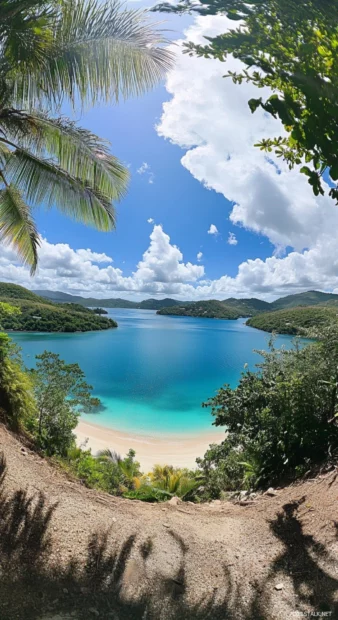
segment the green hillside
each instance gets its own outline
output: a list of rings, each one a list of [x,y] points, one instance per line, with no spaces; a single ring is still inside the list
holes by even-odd
[[[78,304],[73,303],[69,304],[56,304],[37,295],[21,286],[4,283],[0,283],[0,301],[9,303],[20,308],[21,314],[10,316],[3,318],[1,327],[6,330],[25,331],[54,332],[69,332],[101,330],[117,327],[116,322],[109,318],[102,317],[98,315],[93,311]]]
[[[312,306],[325,303],[331,301],[338,300],[338,295],[329,293],[325,293],[318,291],[310,291],[302,293],[296,294],[280,298],[270,304],[272,310],[276,310],[296,307],[299,306]]]
[[[338,309],[328,307],[318,306],[297,307],[289,309],[277,310],[272,312],[259,314],[251,318],[247,321],[247,325],[264,331],[284,334],[316,336],[316,331],[323,327],[330,325],[333,322],[337,323],[338,319]]]
[[[256,298],[238,299],[234,298],[224,299],[223,303],[228,307],[232,307],[236,311],[242,316],[251,316],[261,312],[269,311],[271,308],[271,304],[262,300]]]
[[[177,306],[163,308],[157,311],[157,314],[162,315],[168,315],[206,318],[229,319],[237,319],[240,315],[237,311],[230,307],[227,307],[223,302],[215,300],[208,300],[206,301],[194,302],[187,304],[184,306]]]

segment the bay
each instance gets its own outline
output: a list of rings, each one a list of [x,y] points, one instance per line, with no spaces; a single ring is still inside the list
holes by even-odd
[[[136,433],[157,435],[168,434],[200,433],[211,429],[212,417],[209,410],[201,407],[201,403],[214,395],[218,388],[226,382],[235,388],[246,363],[252,370],[261,358],[254,350],[268,348],[269,334],[246,326],[244,320],[231,321],[210,319],[161,316],[152,311],[143,310],[115,309],[109,311],[109,315],[118,321],[119,328],[107,331],[80,333],[14,333],[10,336],[21,347],[25,364],[29,367],[34,366],[34,356],[48,350],[57,353],[68,363],[77,362],[85,372],[87,381],[93,386],[93,393],[101,399],[102,405],[100,412],[83,416],[85,420],[106,427]],[[277,336],[276,345],[291,348],[293,339],[289,336]]]

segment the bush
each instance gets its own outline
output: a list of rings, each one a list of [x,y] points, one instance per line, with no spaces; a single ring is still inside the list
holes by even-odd
[[[37,412],[33,391],[33,384],[28,374],[24,371],[21,357],[18,349],[6,334],[0,332],[0,410],[3,418],[8,425],[14,430],[19,430],[25,426],[33,430]]]
[[[296,477],[313,466],[337,455],[338,451],[338,330],[330,329],[323,334],[321,342],[310,344],[302,349],[296,345],[292,351],[276,350],[271,342],[269,352],[260,352],[264,359],[256,372],[247,371],[242,375],[238,387],[234,389],[227,385],[220,389],[215,397],[203,405],[211,408],[215,419],[214,425],[226,427],[227,437],[220,446],[212,446],[198,463],[205,478],[205,494],[216,498],[223,491],[265,486]]]
[[[68,451],[66,458],[62,462],[66,469],[75,475],[88,487],[102,490],[114,495],[122,495],[123,489],[124,477],[118,465],[108,460],[103,460],[92,455],[90,450],[83,450],[74,447]]]

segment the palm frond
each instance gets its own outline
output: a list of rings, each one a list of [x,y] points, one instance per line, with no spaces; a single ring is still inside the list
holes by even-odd
[[[106,2],[102,4],[97,0],[66,0],[59,5],[59,13],[53,24],[53,44],[45,47],[43,60],[35,69],[30,66],[25,67],[23,63],[15,73],[15,94],[17,101],[38,105],[44,96],[50,104],[58,105],[68,97],[74,104],[79,98],[84,104],[105,101],[139,95],[153,87],[164,75],[173,64],[173,54],[163,46],[166,42],[161,31],[157,30],[147,17],[147,11],[122,9],[119,2]]]
[[[108,460],[116,464],[119,464],[122,460],[121,456],[115,451],[108,448],[101,450],[97,452],[97,457],[103,460]]]
[[[11,109],[3,109],[0,113],[0,128],[8,138],[17,144],[32,151],[36,156],[46,158],[46,153],[64,170],[70,175],[87,182],[98,189],[112,200],[119,200],[125,193],[129,177],[128,170],[109,151],[109,142],[102,140],[90,131],[80,128],[72,121],[64,117],[52,118],[45,114],[35,111],[28,113]]]
[[[108,231],[115,228],[115,211],[110,199],[98,188],[83,180],[69,174],[51,161],[36,157],[31,153],[22,149],[17,149],[10,157],[5,170],[7,178],[20,189],[24,192],[28,202],[35,204],[42,204],[49,207],[55,206],[62,212],[85,224],[90,225],[101,231]]]
[[[40,244],[38,233],[31,215],[29,207],[25,203],[19,190],[11,184],[0,190],[0,236],[2,240],[8,243],[12,243],[24,262],[31,266],[32,275],[36,270],[38,257],[37,252]]]

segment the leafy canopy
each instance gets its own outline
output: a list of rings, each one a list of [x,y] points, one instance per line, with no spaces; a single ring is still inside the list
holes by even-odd
[[[110,154],[110,144],[60,114],[60,106],[67,102],[77,111],[84,106],[140,95],[158,82],[172,63],[172,57],[163,45],[163,36],[147,18],[145,11],[123,9],[118,2],[100,2],[93,0],[0,0],[0,240],[13,244],[24,262],[31,266],[32,272],[36,270],[40,240],[31,211],[31,205],[55,206],[68,215],[101,231],[109,231],[115,227],[114,203],[124,197],[128,181],[128,171],[118,159]]]
[[[256,146],[267,152],[273,151],[287,162],[290,168],[300,165],[302,173],[306,175],[315,195],[324,194],[322,179],[324,172],[328,168],[332,181],[338,181],[338,97],[338,5],[336,0],[274,0],[201,0],[200,4],[187,0],[173,6],[166,4],[158,5],[157,10],[178,12],[193,11],[203,15],[214,14],[224,14],[234,22],[234,28],[214,38],[207,37],[207,45],[196,45],[190,42],[186,47],[186,52],[207,58],[214,58],[225,62],[229,53],[242,61],[244,66],[241,72],[228,72],[225,77],[229,77],[237,84],[250,81],[259,88],[269,88],[272,94],[249,100],[249,105],[252,113],[260,107],[267,113],[281,120],[286,133],[273,139],[263,139]],[[338,202],[338,188],[337,184],[328,192],[334,200]]]

